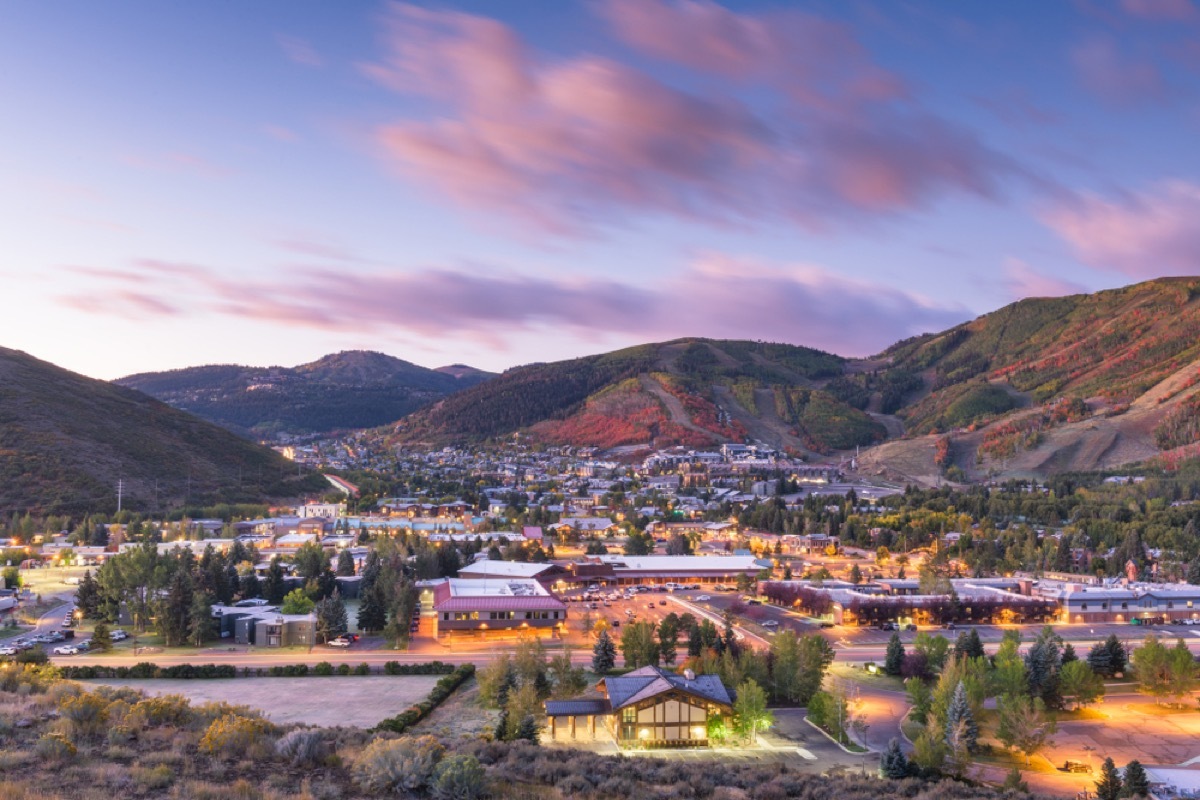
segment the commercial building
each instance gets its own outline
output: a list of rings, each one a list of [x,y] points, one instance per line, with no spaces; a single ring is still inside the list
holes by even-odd
[[[501,633],[527,632],[536,635],[556,636],[566,629],[567,606],[540,582],[529,578],[503,578],[481,579],[448,578],[420,583],[421,616],[432,618],[434,636],[443,636],[469,634],[483,636]]]
[[[588,557],[566,566],[577,582],[591,582],[620,585],[657,585],[669,583],[691,584],[735,584],[741,574],[751,579],[764,569],[772,568],[771,562],[756,559],[752,556],[643,556],[601,555]]]

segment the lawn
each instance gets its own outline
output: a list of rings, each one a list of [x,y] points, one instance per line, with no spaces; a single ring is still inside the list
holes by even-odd
[[[900,692],[905,692],[901,678],[886,675],[881,672],[873,674],[862,668],[842,662],[836,662],[829,668],[829,674],[835,677],[857,682],[878,689]]]
[[[426,698],[441,676],[324,676],[291,678],[248,678],[197,680],[100,680],[84,682],[136,688],[153,695],[178,694],[188,697],[194,704],[216,701],[245,705],[260,710],[273,721],[281,724],[298,723],[322,726],[344,726],[371,727],[385,718],[395,715]]]

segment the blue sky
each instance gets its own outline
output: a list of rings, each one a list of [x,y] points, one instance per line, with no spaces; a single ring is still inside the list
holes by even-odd
[[[945,327],[1023,297],[1093,291],[1161,276],[1200,274],[1200,10],[1189,0],[735,3],[652,0],[423,4],[286,2],[166,4],[128,1],[6,4],[0,11],[0,275],[7,303],[0,343],[99,378],[207,363],[296,364],[342,348],[374,348],[430,367],[457,361],[494,369],[686,335],[770,339],[866,356],[905,336]]]

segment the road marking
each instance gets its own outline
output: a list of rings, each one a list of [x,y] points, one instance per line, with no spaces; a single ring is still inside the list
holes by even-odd
[[[816,760],[816,756],[808,750],[804,748],[796,748],[798,754],[803,758],[807,760]]]

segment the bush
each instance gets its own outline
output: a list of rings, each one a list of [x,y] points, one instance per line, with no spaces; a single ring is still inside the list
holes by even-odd
[[[67,762],[73,759],[77,752],[76,746],[60,733],[49,733],[40,738],[35,747],[35,753],[44,762],[59,764]]]
[[[474,675],[475,669],[474,664],[464,664],[455,669],[452,673],[440,679],[431,691],[427,700],[411,707],[400,714],[382,721],[374,729],[402,733],[409,727],[424,718],[454,692],[461,684]]]
[[[371,674],[371,670],[370,665],[364,662],[359,664],[354,670],[354,674],[362,676]]]
[[[69,724],[75,738],[91,738],[100,734],[108,720],[108,700],[95,693],[85,692],[72,697],[67,697],[59,703],[59,713]]]
[[[372,792],[418,792],[426,787],[434,775],[434,771],[444,752],[444,748],[431,735],[415,738],[405,738],[392,740],[376,739],[364,749],[354,765],[354,779],[363,788]]]
[[[174,777],[174,773],[172,769],[164,764],[152,768],[136,767],[132,768],[131,775],[136,783],[144,790],[154,791],[164,789],[172,784]]]
[[[323,762],[327,756],[329,751],[328,742],[323,731],[317,730],[296,729],[289,732],[276,742],[275,748],[278,755],[287,760],[295,767],[311,767],[316,766]]]
[[[178,695],[162,695],[144,699],[135,704],[128,715],[132,723],[138,727],[157,727],[164,726],[187,727],[194,719],[188,698]]]
[[[334,668],[330,662],[320,662],[313,667],[313,674],[317,676],[330,676],[334,674]]]
[[[343,676],[350,675],[352,670],[349,664],[343,663],[338,666],[337,671],[338,675]]]
[[[482,795],[485,785],[485,773],[477,759],[469,755],[452,755],[442,760],[435,769],[432,782],[432,796],[438,800],[475,800]]]
[[[206,731],[199,744],[200,751],[217,756],[245,757],[261,749],[272,729],[271,724],[260,718],[229,714],[214,720]]]

